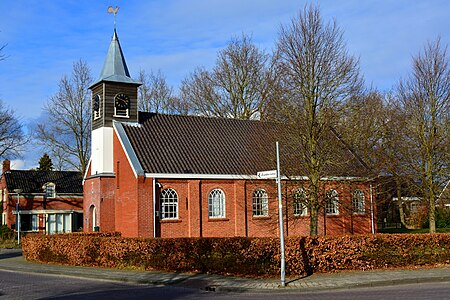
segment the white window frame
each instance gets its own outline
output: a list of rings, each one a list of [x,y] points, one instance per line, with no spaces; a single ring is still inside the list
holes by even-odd
[[[264,217],[269,215],[268,200],[268,193],[263,189],[256,189],[253,193],[253,198],[252,196],[253,202],[253,216],[256,217]]]
[[[339,199],[337,191],[333,189],[329,190],[328,189],[326,196],[326,205],[325,207],[326,211],[326,215],[339,215]]]
[[[45,186],[45,194],[46,198],[56,198],[56,185],[53,183],[46,183]]]
[[[46,215],[46,233],[49,234],[55,234],[72,232],[72,214],[70,213],[50,213]]]
[[[306,192],[303,188],[299,188],[294,191],[293,196],[293,212],[294,216],[307,216],[308,212],[306,204],[307,202],[307,197]]]
[[[178,219],[178,197],[177,193],[174,189],[170,188],[166,188],[161,191],[160,196],[160,210],[161,220],[171,220]]]
[[[363,191],[359,189],[358,189],[353,192],[352,202],[353,212],[355,214],[364,214],[365,212],[365,196]]]
[[[99,107],[98,110],[95,110],[93,109],[94,120],[96,120],[101,118],[101,111],[100,107],[101,99],[100,95],[97,94],[95,97],[94,95],[93,104],[92,103],[93,106],[96,100],[95,98],[98,97],[98,101],[99,103],[98,102]]]
[[[114,117],[127,118],[129,118],[129,111],[128,107],[127,109],[119,109],[116,107],[114,107]]]
[[[208,214],[209,218],[225,218],[226,214],[226,208],[225,193],[220,189],[217,188],[210,191],[208,197]]]
[[[34,232],[39,230],[39,215],[37,214],[32,214],[31,217],[31,231],[35,231]]]

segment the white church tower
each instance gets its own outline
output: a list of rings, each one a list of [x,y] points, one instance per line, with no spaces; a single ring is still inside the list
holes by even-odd
[[[87,176],[102,175],[110,176],[114,173],[113,150],[113,121],[132,122],[137,122],[138,114],[137,100],[138,88],[141,84],[131,78],[123,54],[116,31],[115,29],[113,35],[108,51],[100,76],[96,82],[90,86],[92,93],[92,119],[91,160],[91,173]]]

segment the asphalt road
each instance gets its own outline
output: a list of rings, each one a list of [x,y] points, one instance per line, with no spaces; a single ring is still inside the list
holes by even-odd
[[[265,293],[246,292],[238,293],[210,292],[192,288],[132,284],[102,280],[84,279],[71,277],[42,274],[33,274],[0,270],[0,299],[125,299],[211,299],[271,299],[275,297],[279,300],[300,298],[305,299],[450,299],[450,286],[449,282],[405,285],[325,291],[309,293],[304,293],[300,291],[269,291]]]

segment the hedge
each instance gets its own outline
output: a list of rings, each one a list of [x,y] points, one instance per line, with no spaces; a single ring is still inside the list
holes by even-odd
[[[195,272],[259,277],[266,276],[275,276],[279,274],[280,259],[279,238],[188,238],[164,239],[122,238],[119,233],[100,234],[72,233],[57,235],[29,235],[24,238],[22,244],[24,257],[31,261],[72,265],[117,268],[136,268],[146,270],[159,270],[179,272]],[[450,234],[408,234],[386,235],[370,235],[303,237],[290,237],[285,240],[286,276],[297,276],[321,272],[336,272],[342,270],[367,270],[397,267],[428,266],[450,263]]]

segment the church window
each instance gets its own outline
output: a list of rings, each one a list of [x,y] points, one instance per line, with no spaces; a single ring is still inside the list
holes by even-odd
[[[327,192],[326,199],[326,214],[329,215],[338,215],[339,213],[338,200],[339,202],[338,196],[338,192],[337,194],[336,190],[330,190]]]
[[[268,195],[266,191],[262,189],[258,189],[254,191],[253,196],[253,216],[268,216]]]
[[[175,190],[170,188],[169,188],[162,190],[160,195],[161,211],[161,219],[178,219],[178,196]]]
[[[214,189],[209,193],[208,200],[208,216],[211,218],[224,218],[225,216],[225,195],[223,191],[219,189]]]
[[[360,190],[355,190],[353,194],[352,203],[353,209],[353,213],[357,214],[361,214],[365,213],[365,199],[364,192]]]
[[[307,214],[307,206],[306,208],[307,200],[307,196],[305,190],[301,188],[300,188],[296,190],[295,191],[293,195],[293,214],[296,216],[306,216]]]
[[[93,109],[93,116],[94,120],[99,119],[100,117],[100,95],[96,94],[93,99],[93,105],[92,103]]]

